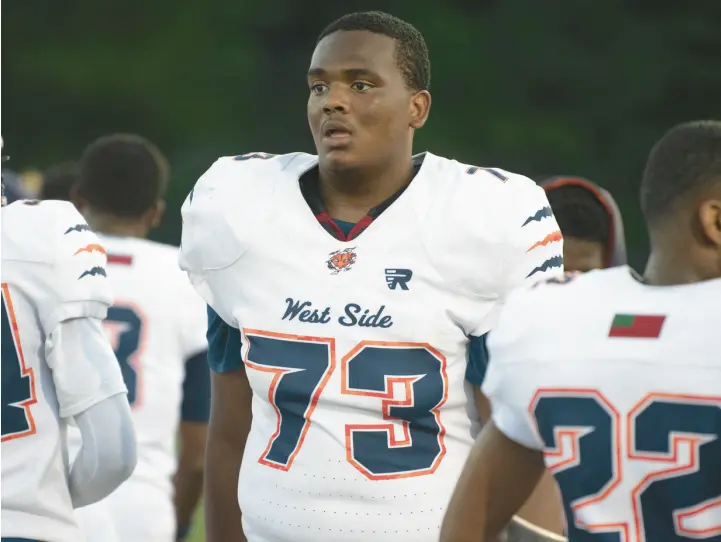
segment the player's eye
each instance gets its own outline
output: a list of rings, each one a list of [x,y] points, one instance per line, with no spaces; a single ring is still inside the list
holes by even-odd
[[[372,88],[372,85],[366,82],[360,81],[356,81],[350,86],[355,90],[360,92],[364,92]]]
[[[310,85],[310,89],[313,94],[320,94],[324,92],[327,88],[327,85],[326,85],[322,83],[314,83]]]

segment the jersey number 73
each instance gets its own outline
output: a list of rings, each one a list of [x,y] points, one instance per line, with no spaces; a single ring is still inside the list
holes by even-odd
[[[382,419],[373,424],[345,424],[346,459],[359,471],[370,480],[383,480],[426,475],[434,472],[445,454],[444,429],[440,419],[440,408],[446,400],[448,388],[445,357],[428,344],[362,341],[340,358],[341,394],[374,397],[380,400]],[[244,333],[248,346],[244,362],[247,368],[274,374],[268,392],[268,400],[277,413],[277,427],[259,461],[266,466],[282,470],[290,469],[310,427],[313,413],[336,366],[335,342],[333,338],[299,336],[245,329]]]

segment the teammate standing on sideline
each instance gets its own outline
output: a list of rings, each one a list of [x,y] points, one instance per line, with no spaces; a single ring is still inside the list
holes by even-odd
[[[562,238],[553,216],[535,216],[549,205],[543,190],[528,178],[501,170],[469,166],[428,153],[412,156],[413,134],[425,124],[430,108],[430,65],[425,40],[413,26],[385,13],[373,12],[345,15],[322,31],[308,68],[308,120],[319,155],[296,153],[277,156],[259,153],[219,159],[200,179],[184,203],[181,264],[210,306],[209,339],[213,389],[206,469],[206,525],[208,542],[292,540],[296,542],[349,541],[432,542],[438,538],[443,513],[479,426],[477,411],[485,405],[479,391],[466,380],[466,372],[483,363],[483,341],[508,293],[523,282],[562,275]]]
[[[491,361],[484,389],[493,407],[493,422],[484,429],[469,458],[444,520],[441,542],[490,541],[526,499],[546,465],[554,474],[563,496],[570,540],[623,540],[628,542],[718,539],[721,532],[721,372],[718,335],[721,318],[721,121],[704,121],[679,125],[664,135],[651,151],[641,185],[641,203],[651,240],[651,253],[643,278],[624,266],[554,281],[511,295],[488,342]],[[528,316],[542,306],[545,316],[541,319]],[[499,500],[495,487],[507,488]]]
[[[74,188],[73,200],[105,245],[108,255],[108,279],[117,297],[105,323],[126,382],[138,439],[138,464],[132,477],[104,502],[82,514],[88,538],[106,540],[109,525],[102,521],[104,507],[110,515],[120,542],[170,542],[187,534],[193,514],[201,495],[205,441],[209,411],[209,375],[205,334],[207,323],[205,306],[177,265],[177,248],[145,239],[150,231],[160,223],[165,205],[163,199],[169,175],[167,161],[154,144],[137,135],[115,134],[103,137],[90,144],[81,158],[78,184]],[[179,459],[176,443],[179,431]]]
[[[71,203],[52,201],[21,200],[6,206],[3,194],[2,201],[2,446],[2,515],[0,528],[3,542],[76,542],[82,537],[72,510],[102,499],[131,475],[136,462],[136,449],[131,417],[122,376],[101,324],[113,299],[106,277],[106,253],[100,242]],[[69,466],[66,433],[67,424],[74,422],[85,440],[74,461]]]
[[[610,192],[583,178],[559,176],[547,180],[541,184],[546,191],[552,211],[564,236],[564,267],[567,272],[585,272],[590,270],[623,265],[627,263],[625,239],[622,216]]]

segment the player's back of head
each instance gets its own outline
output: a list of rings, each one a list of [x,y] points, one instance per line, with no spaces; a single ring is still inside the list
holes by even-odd
[[[80,161],[78,181],[76,187],[77,195],[96,211],[121,218],[138,218],[151,209],[164,193],[169,179],[169,167],[167,159],[155,145],[143,137],[132,134],[112,134],[101,137],[90,144],[85,150]]]
[[[559,179],[559,184],[550,183],[545,189],[549,202],[564,238],[564,262],[568,271],[587,271],[591,269],[607,267],[609,260],[608,256],[611,250],[613,226],[611,214],[598,195],[590,189],[591,185],[585,186],[581,184],[584,180],[578,179],[578,183],[572,182],[563,183],[563,179]]]
[[[316,44],[328,35],[341,31],[365,31],[386,36],[396,40],[396,58],[400,69],[404,77],[407,87],[415,91],[429,90],[431,77],[429,53],[425,40],[420,32],[411,24],[397,17],[381,11],[370,11],[347,14],[329,24],[320,34]]]
[[[78,179],[78,165],[74,162],[64,162],[50,167],[43,173],[43,181],[39,196],[40,200],[54,200],[71,201],[71,192]]]
[[[709,199],[721,199],[721,121],[706,120],[680,124],[668,131],[654,146],[647,161],[641,184],[641,205],[647,224],[652,231],[666,222],[674,221],[676,213],[684,211],[694,212],[700,202]]]

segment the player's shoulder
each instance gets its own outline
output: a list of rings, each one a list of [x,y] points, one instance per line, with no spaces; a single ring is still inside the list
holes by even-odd
[[[225,156],[217,159],[205,173],[201,176],[188,196],[188,203],[194,203],[205,197],[211,198],[217,195],[234,193],[243,194],[247,197],[255,193],[264,193],[276,183],[284,179],[297,177],[297,173],[312,166],[317,160],[315,156],[299,152],[279,155],[261,152],[254,152],[233,156]]]
[[[19,200],[3,208],[2,212],[3,234],[3,258],[21,261],[49,263],[59,263],[71,261],[76,251],[89,245],[94,251],[104,253],[100,242],[73,204],[65,201],[47,200]]]
[[[598,307],[619,295],[619,291],[623,291],[630,280],[629,270],[625,266],[607,269],[595,270],[584,273],[566,273],[561,277],[556,277],[532,283],[523,284],[508,295],[496,327],[491,333],[495,344],[512,342],[519,338],[519,344],[533,342],[533,337],[542,337],[547,340],[561,339],[583,314],[588,313],[589,307]]]
[[[165,284],[163,291],[167,291],[172,295],[178,295],[182,290],[192,289],[187,277],[178,264],[180,250],[177,246],[147,239],[138,239],[134,241],[133,253],[138,256],[139,264],[147,274],[152,274],[153,281]]]
[[[247,246],[245,237],[252,231],[262,230],[262,224],[273,218],[278,202],[277,191],[297,181],[299,176],[318,162],[315,156],[303,153],[276,155],[257,152],[236,156],[221,157],[199,179],[187,197],[182,207],[183,231],[181,246],[181,265],[185,270],[198,273],[204,270],[219,269],[229,266],[243,254]]]
[[[535,194],[538,190],[542,190],[537,183],[527,176],[498,167],[489,167],[470,164],[447,158],[432,155],[437,169],[442,172],[444,177],[449,177],[455,182],[449,183],[448,187],[469,194],[496,194],[502,197],[508,194],[521,194],[530,193]]]
[[[42,202],[30,201],[20,201],[3,208],[3,264],[12,259],[11,271],[13,283],[28,285],[28,291],[34,296],[41,322],[46,329],[52,329],[56,323],[65,319],[89,316],[104,318],[107,308],[113,300],[106,272],[107,257],[105,248],[78,211],[70,202],[47,200]]]
[[[444,192],[443,206],[446,210],[450,208],[455,216],[467,222],[468,227],[482,229],[487,232],[514,230],[520,228],[529,217],[539,213],[539,220],[552,215],[545,193],[537,183],[527,176],[496,167],[483,167],[464,163],[441,157],[433,157],[434,174],[443,180],[437,189]]]

